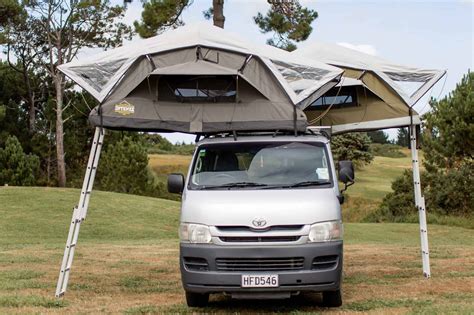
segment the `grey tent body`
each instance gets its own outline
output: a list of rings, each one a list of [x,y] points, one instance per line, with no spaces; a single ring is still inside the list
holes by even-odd
[[[59,69],[93,95],[102,104],[90,113],[90,120],[93,125],[114,129],[122,129],[146,131],[162,131],[194,133],[209,133],[226,131],[255,130],[305,130],[307,122],[303,109],[337,84],[342,74],[341,69],[310,59],[295,57],[288,52],[266,45],[255,45],[217,27],[202,24],[197,26],[185,26],[145,40],[98,54],[88,59],[61,65]]]
[[[117,91],[101,105],[102,118],[97,107],[90,113],[90,120],[93,125],[102,125],[109,128],[148,131],[175,131],[189,133],[208,133],[226,131],[292,129],[296,128],[302,132],[306,127],[306,117],[302,111],[294,105],[259,59],[251,58],[243,68],[248,56],[212,48],[192,47],[174,51],[154,57],[144,58],[138,61],[131,71],[135,71],[138,67],[149,68],[144,78],[130,83],[130,78],[124,78],[117,87]],[[195,58],[197,49],[205,50],[207,55],[213,55],[220,63]],[[157,64],[161,58],[166,60],[168,55],[173,55],[175,64],[169,65],[160,64],[158,68],[153,68],[151,62]],[[135,86],[130,91],[130,85]]]
[[[381,58],[337,45],[325,43],[312,43],[304,48],[293,51],[294,56],[310,58],[330,64],[344,70],[342,85],[333,88],[326,94],[326,98],[336,100],[336,104],[329,111],[323,106],[310,106],[305,110],[309,124],[313,126],[322,125],[332,126],[333,133],[382,129],[408,126],[413,124],[418,125],[421,121],[418,114],[413,107],[427,91],[445,75],[446,71],[433,69],[425,69],[394,64]],[[337,105],[337,101],[342,101],[348,98],[352,101]],[[409,92],[406,85],[415,87],[414,91]],[[351,83],[345,85],[346,81]]]

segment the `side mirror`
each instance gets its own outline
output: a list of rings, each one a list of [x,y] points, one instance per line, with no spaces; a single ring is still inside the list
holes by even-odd
[[[354,184],[355,177],[353,163],[350,161],[339,161],[338,164],[339,173],[338,177],[340,182],[344,183],[345,187],[344,188],[341,192],[344,192],[347,188],[353,184]]]
[[[173,193],[180,194],[183,192],[184,186],[184,177],[182,174],[174,173],[173,174],[169,174],[168,177],[167,184],[168,192]]]

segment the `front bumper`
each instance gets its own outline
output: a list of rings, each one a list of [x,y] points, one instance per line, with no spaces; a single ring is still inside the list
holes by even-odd
[[[225,292],[229,293],[248,292],[280,292],[313,291],[318,292],[339,290],[341,281],[343,256],[343,244],[341,240],[335,242],[285,246],[228,246],[192,244],[181,243],[180,248],[180,264],[183,287],[186,291],[200,293],[216,293]],[[303,266],[298,270],[269,270],[247,271],[221,271],[215,260],[228,258],[245,259],[285,258],[288,257],[304,257]],[[279,274],[279,287],[271,288],[241,288],[241,274]],[[184,257],[188,262],[190,258],[200,262],[207,262],[206,270],[190,270],[189,264],[185,264]],[[324,257],[333,257],[336,262],[330,265],[319,264],[317,269],[312,263]]]

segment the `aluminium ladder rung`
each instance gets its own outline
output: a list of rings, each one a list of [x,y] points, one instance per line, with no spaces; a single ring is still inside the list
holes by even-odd
[[[79,204],[73,208],[73,214],[64,253],[59,275],[58,282],[56,288],[56,297],[60,297],[65,294],[73,261],[75,250],[81,225],[85,218],[87,211],[89,200],[91,194],[96,171],[102,147],[103,141],[104,133],[101,129],[96,127],[94,136],[84,179],[80,197]]]

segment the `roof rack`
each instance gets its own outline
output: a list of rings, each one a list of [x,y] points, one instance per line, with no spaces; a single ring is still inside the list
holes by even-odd
[[[261,136],[270,135],[273,137],[280,135],[294,135],[294,131],[288,130],[276,130],[272,131],[271,130],[267,131],[239,131],[227,132],[209,133],[201,134],[197,135],[196,139],[196,143],[202,138],[215,138],[222,137],[220,138],[233,137],[236,141],[239,136]],[[300,132],[296,135],[319,135],[329,139],[331,138],[331,127],[326,126],[316,127],[312,126],[307,128],[305,132]]]
[[[332,127],[330,126],[310,126],[306,128],[310,133],[317,134],[321,135],[329,139],[331,138],[332,134]]]

